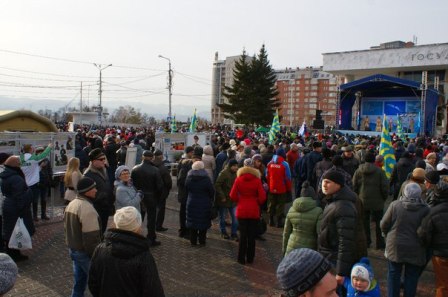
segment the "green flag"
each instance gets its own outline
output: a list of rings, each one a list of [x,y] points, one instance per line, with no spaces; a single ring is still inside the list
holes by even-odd
[[[189,132],[195,132],[196,130],[197,123],[196,108],[194,111],[194,114],[191,120],[190,126],[189,128]]]
[[[274,116],[271,128],[269,132],[269,143],[271,143],[271,144],[275,141],[276,135],[280,130],[280,125],[278,113],[278,110],[276,110],[276,112]]]
[[[386,115],[384,115],[381,139],[380,148],[380,155],[382,155],[384,159],[384,164],[382,169],[384,170],[387,177],[389,179],[392,173],[394,167],[396,163],[394,152],[394,150],[392,146],[390,135],[388,130],[388,126],[386,118]]]

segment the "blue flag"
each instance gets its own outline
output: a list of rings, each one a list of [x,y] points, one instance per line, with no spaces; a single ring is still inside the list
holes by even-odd
[[[388,129],[388,124],[387,122],[386,115],[383,116],[383,121],[382,132],[381,137],[380,150],[379,154],[383,156],[384,160],[384,164],[382,169],[384,170],[387,178],[389,179],[392,173],[394,167],[396,163],[394,152],[394,150],[392,146],[390,135]]]

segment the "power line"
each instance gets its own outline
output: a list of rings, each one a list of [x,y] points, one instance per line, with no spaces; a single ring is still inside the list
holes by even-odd
[[[15,51],[10,50],[0,49],[0,52],[3,52],[13,54],[28,56],[41,58],[53,60],[68,62],[84,64],[93,64],[93,62],[89,62],[85,61],[75,60],[63,58],[59,58],[41,55],[27,53],[23,52]]]
[[[12,75],[1,73],[0,72],[0,76],[5,76],[18,78],[25,79],[39,80],[52,81],[70,82],[79,82],[79,80],[71,80],[57,79],[41,78],[26,76],[22,76]],[[86,82],[95,82],[93,81],[83,81]]]

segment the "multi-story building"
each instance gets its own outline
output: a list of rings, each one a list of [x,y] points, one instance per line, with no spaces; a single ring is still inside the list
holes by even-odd
[[[211,118],[212,124],[216,124],[221,123],[228,124],[232,122],[228,119],[224,119],[224,115],[218,105],[224,103],[228,103],[227,99],[223,95],[225,85],[226,86],[232,86],[234,81],[233,74],[235,64],[241,57],[240,55],[228,57],[224,60],[218,60],[218,52],[215,52],[215,58],[213,63],[212,84],[212,93],[211,114]]]
[[[322,118],[327,126],[334,126],[336,118],[337,81],[335,76],[327,72],[322,71],[322,67],[308,67],[304,68],[276,70],[277,78],[276,86],[279,92],[279,98],[281,103],[279,113],[282,117],[281,124],[287,126],[293,126],[300,125],[305,121],[308,127],[311,127],[316,116],[316,110],[322,110]]]
[[[316,114],[317,109],[323,110],[322,117],[327,125],[334,125],[336,117],[336,79],[332,74],[324,72],[319,68],[308,67],[301,69],[298,68],[294,69],[276,70],[277,86],[279,93],[278,97],[281,103],[279,111],[282,116],[282,125],[301,125],[303,121],[306,121],[307,125],[311,126]],[[241,56],[234,56],[228,57],[224,60],[219,60],[217,52],[213,64],[211,118],[213,124],[222,123],[230,123],[230,121],[225,119],[221,109],[217,104],[227,103],[223,94],[225,86],[232,86],[233,82],[233,74],[235,62],[239,60]]]

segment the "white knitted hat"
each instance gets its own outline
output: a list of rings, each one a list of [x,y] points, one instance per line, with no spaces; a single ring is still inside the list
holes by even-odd
[[[140,212],[134,207],[132,206],[126,206],[128,207],[124,207],[117,210],[114,216],[114,222],[116,226],[117,230],[118,229],[129,231],[136,231],[140,226],[141,228],[142,220]]]

